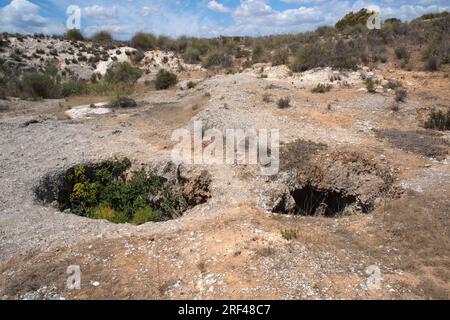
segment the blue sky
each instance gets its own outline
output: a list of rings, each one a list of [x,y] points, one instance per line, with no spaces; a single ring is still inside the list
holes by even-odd
[[[359,0],[355,1],[323,0],[0,0],[0,31],[31,33],[61,34],[66,31],[67,7],[75,4],[81,8],[81,29],[87,36],[100,30],[109,30],[117,39],[128,39],[137,31],[144,31],[176,37],[182,35],[209,37],[224,35],[258,35],[301,32],[311,30],[321,25],[332,25],[347,12],[365,7],[377,9],[384,18],[394,17],[409,20],[425,13],[450,10],[450,0]]]

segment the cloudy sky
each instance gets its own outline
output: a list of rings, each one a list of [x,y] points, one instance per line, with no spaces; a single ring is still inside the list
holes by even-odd
[[[85,34],[89,35],[99,30],[109,30],[117,39],[127,39],[138,30],[173,36],[185,35],[210,37],[221,35],[257,35],[298,32],[312,30],[321,25],[332,25],[347,12],[358,10],[363,7],[378,8],[383,18],[396,17],[404,20],[408,20],[428,12],[450,10],[450,0],[359,0],[355,1],[345,0],[341,1],[335,0],[11,0],[0,0],[0,31],[32,33],[60,34],[66,31],[67,8],[73,4],[81,9],[81,28]]]

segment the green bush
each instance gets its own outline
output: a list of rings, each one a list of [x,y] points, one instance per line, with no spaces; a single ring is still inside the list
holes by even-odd
[[[113,39],[112,34],[106,31],[100,31],[96,33],[91,37],[91,39],[92,41],[97,42],[105,42],[112,41]]]
[[[131,40],[131,47],[132,47],[139,50],[146,51],[152,50],[156,47],[156,43],[157,39],[156,38],[153,34],[149,33],[144,33],[140,32],[135,34]]]
[[[84,37],[81,32],[80,30],[76,29],[70,29],[72,30],[68,30],[65,35],[65,38],[70,41],[84,41]]]
[[[111,66],[107,71],[104,78],[107,82],[112,83],[116,83],[134,84],[139,78],[142,74],[142,72],[139,68],[135,67],[128,62],[120,62],[122,63],[117,63]]]
[[[222,51],[212,51],[206,58],[202,63],[203,67],[207,68],[218,67],[227,68],[231,67],[233,63],[232,59],[229,55]]]
[[[177,82],[177,76],[174,74],[165,70],[166,69],[161,69],[156,76],[155,82],[155,86],[157,90],[162,90],[167,89],[171,86],[176,84]]]

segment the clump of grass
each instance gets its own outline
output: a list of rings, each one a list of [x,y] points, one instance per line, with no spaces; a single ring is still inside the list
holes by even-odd
[[[157,90],[163,90],[167,89],[171,86],[176,84],[177,82],[177,77],[175,74],[168,71],[164,69],[161,69],[156,76],[155,86]]]
[[[291,101],[290,97],[284,97],[286,98],[281,98],[279,99],[277,104],[280,109],[282,109],[289,108],[291,105]]]
[[[298,238],[298,230],[296,229],[283,229],[282,231],[281,229],[281,234],[284,239],[289,240],[287,241],[293,240]]]
[[[330,91],[332,87],[330,84],[318,84],[314,89],[313,87],[312,92],[315,93],[325,93]]]

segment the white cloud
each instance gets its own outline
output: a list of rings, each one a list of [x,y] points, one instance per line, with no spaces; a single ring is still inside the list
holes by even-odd
[[[2,31],[14,32],[26,34],[35,33],[46,33],[48,34],[60,32],[63,27],[62,25],[51,21],[44,17],[39,15],[40,7],[32,2],[25,0],[13,0],[11,3],[0,9],[0,23]]]
[[[222,13],[227,13],[231,11],[230,9],[225,6],[221,3],[218,2],[214,0],[213,1],[209,1],[207,5],[208,9],[210,9],[210,10]]]
[[[83,8],[82,12],[83,16],[83,17],[91,19],[97,19],[101,20],[106,19],[111,19],[117,17],[117,6],[108,7],[104,7],[99,5],[94,5]]]

